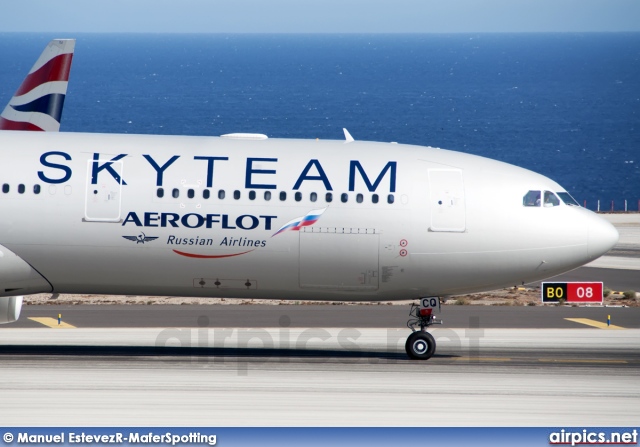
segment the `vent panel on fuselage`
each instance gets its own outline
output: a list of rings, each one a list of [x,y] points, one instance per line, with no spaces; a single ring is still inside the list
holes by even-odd
[[[464,232],[466,229],[466,219],[464,185],[462,170],[458,169],[429,169],[428,173],[431,205],[431,221],[429,230],[435,232]]]

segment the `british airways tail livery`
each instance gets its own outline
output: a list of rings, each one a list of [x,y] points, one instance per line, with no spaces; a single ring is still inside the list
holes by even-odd
[[[59,131],[61,115],[66,94],[75,43],[74,39],[56,39],[49,43],[5,108],[0,116],[0,130]]]
[[[0,131],[0,280],[0,322],[11,322],[18,318],[22,295],[37,293],[113,294],[344,301],[420,300],[407,323],[413,330],[404,347],[411,358],[428,360],[435,351],[435,340],[425,329],[438,321],[432,313],[439,303],[438,297],[489,290],[547,278],[586,264],[611,249],[619,237],[613,225],[578,205],[565,189],[551,179],[519,167],[481,157],[430,147],[358,141],[345,131],[345,141],[271,139],[260,134],[231,134],[216,137],[20,132]]]

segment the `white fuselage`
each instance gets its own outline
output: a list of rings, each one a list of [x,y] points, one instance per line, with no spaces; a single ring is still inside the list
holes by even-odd
[[[618,239],[616,229],[595,214],[578,206],[523,206],[523,198],[529,190],[560,192],[565,189],[546,177],[518,167],[472,155],[433,148],[384,143],[277,139],[254,140],[200,137],[84,134],[47,134],[0,131],[0,189],[0,253],[0,294],[4,296],[42,292],[342,300],[394,300],[449,295],[499,288],[546,278],[579,267],[608,251]],[[316,215],[315,223],[275,233],[291,220]]]

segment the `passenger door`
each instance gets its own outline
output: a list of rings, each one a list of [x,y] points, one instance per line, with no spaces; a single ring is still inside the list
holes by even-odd
[[[97,160],[88,160],[86,188],[84,220],[92,222],[120,222],[121,218],[123,165],[123,160],[114,161],[101,159]],[[104,172],[97,176],[97,183],[93,183],[92,175],[94,166],[104,165],[105,163],[109,163],[115,175],[110,175],[110,172]]]

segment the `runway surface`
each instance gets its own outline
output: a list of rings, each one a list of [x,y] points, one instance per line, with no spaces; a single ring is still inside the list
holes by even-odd
[[[438,328],[433,330],[439,349],[431,361],[408,361],[403,348],[408,330],[391,328],[205,328],[80,328],[74,329],[30,328],[4,329],[0,331],[0,394],[3,398],[0,419],[7,426],[51,425],[230,426],[553,426],[636,426],[640,392],[637,381],[640,370],[640,329],[581,329],[546,329]]]

